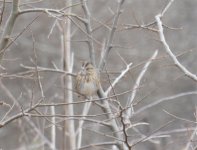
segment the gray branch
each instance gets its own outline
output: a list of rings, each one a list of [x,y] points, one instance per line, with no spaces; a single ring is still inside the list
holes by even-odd
[[[9,38],[11,34],[12,33],[16,18],[17,18],[19,11],[19,7],[18,9],[19,4],[19,0],[13,0],[12,6],[12,10],[10,15],[5,25],[4,31],[1,38],[0,43],[0,64],[2,61],[3,57],[6,50],[6,47],[9,42]]]

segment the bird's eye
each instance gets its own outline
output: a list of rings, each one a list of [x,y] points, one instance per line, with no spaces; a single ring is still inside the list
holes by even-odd
[[[81,67],[82,68],[84,68],[84,62]]]
[[[88,70],[92,68],[92,64],[89,62],[83,62],[82,65],[82,67],[80,68]]]
[[[88,62],[85,64],[85,68],[86,67],[91,64]]]

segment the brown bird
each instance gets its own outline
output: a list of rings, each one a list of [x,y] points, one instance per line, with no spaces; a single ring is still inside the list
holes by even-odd
[[[76,77],[76,88],[77,92],[78,92],[83,95],[89,97],[95,95],[99,87],[100,83],[99,76],[97,71],[95,67],[89,62],[83,62],[82,64],[81,71],[79,71]]]

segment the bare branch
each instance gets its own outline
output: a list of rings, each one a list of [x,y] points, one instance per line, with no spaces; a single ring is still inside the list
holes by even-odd
[[[2,61],[2,59],[5,52],[5,48],[9,42],[9,38],[12,32],[15,22],[16,19],[18,15],[19,10],[18,9],[19,4],[19,0],[13,0],[12,6],[12,10],[10,15],[6,23],[3,34],[2,35],[0,42],[0,64]]]
[[[82,120],[80,120],[78,128],[76,132],[76,135],[78,135],[77,148],[79,149],[81,147],[82,141],[82,132],[83,130],[82,129],[84,122],[83,118],[86,118],[84,117],[82,117]],[[83,110],[82,115],[85,116],[87,115],[90,109],[92,102],[89,102],[85,103]]]
[[[35,68],[36,76],[38,83],[42,98],[44,99],[45,97],[42,84],[40,78],[40,74],[39,74],[37,66],[38,66],[37,63],[37,54],[35,48],[35,40],[32,32],[33,49],[35,62],[34,66],[35,64]]]
[[[108,40],[107,41],[106,48],[105,48],[103,56],[100,61],[99,65],[99,69],[102,70],[104,66],[108,55],[112,47],[114,35],[116,30],[120,14],[121,14],[121,9],[123,4],[125,0],[120,0],[118,5],[116,13],[114,17],[112,28],[109,34]]]
[[[63,37],[61,43],[62,41],[62,56],[61,63],[63,67],[62,67],[65,71],[69,72],[73,72],[74,60],[74,54],[71,47],[71,32],[72,30],[71,25],[71,20],[68,16],[64,21],[60,22],[62,23],[63,34],[62,35]],[[75,149],[76,147],[75,121],[73,120],[65,120],[64,124],[63,137],[65,137],[63,140],[63,147],[66,146],[66,141],[68,141],[67,144],[68,144],[66,149]],[[73,81],[71,76],[64,76],[62,79],[64,88],[69,89],[73,89]],[[64,95],[64,102],[72,103],[74,99],[73,98],[73,92],[70,90],[66,91],[65,89],[63,93]],[[65,115],[68,115],[73,116],[74,114],[74,106],[72,105],[65,105]],[[65,2],[67,6],[71,6],[72,5],[72,0],[69,0]],[[71,7],[65,11],[67,12],[65,13],[71,13],[72,11]]]
[[[9,37],[12,31],[10,31],[10,30],[13,30],[11,29],[8,31],[10,32],[8,32],[6,37],[2,38],[0,42],[0,64],[3,58],[3,56],[5,52],[7,49],[8,48],[23,34],[30,26],[40,15],[39,15],[33,19],[19,34],[12,40],[11,41],[10,43],[9,41]],[[4,32],[5,34],[6,29]],[[14,20],[13,20],[11,21],[16,21]],[[14,27],[12,26],[11,26],[12,28]]]
[[[93,148],[97,147],[109,145],[112,146],[110,145],[115,145],[118,143],[116,142],[105,142],[101,143],[97,143],[89,145],[84,146],[79,149],[80,150],[86,149],[85,150],[88,148],[92,148],[95,147]]]
[[[1,12],[0,21],[0,27],[2,23],[2,22],[5,9],[5,0],[3,0],[3,7]]]
[[[168,112],[169,111],[167,111],[163,109],[164,112],[169,115],[175,118],[176,119],[188,122],[192,123],[197,124],[197,122],[195,121],[189,120],[178,116]]]
[[[180,97],[184,96],[193,95],[197,95],[197,91],[190,91],[192,92],[187,92],[174,95],[162,98],[158,100],[153,100],[155,101],[141,108],[136,111],[135,111],[133,115],[136,115],[140,113],[145,111],[146,110],[155,106],[163,102],[170,101],[171,100],[175,100]]]
[[[165,49],[165,50],[167,53],[172,59],[175,65],[187,76],[195,81],[197,81],[197,77],[196,75],[192,73],[181,64],[171,50],[169,46],[166,41],[164,34],[163,29],[161,18],[170,6],[172,4],[173,0],[171,0],[168,4],[164,9],[162,13],[155,16],[155,17],[159,31],[159,36],[162,43]]]
[[[114,80],[111,86],[109,86],[109,87],[105,92],[105,93],[107,96],[113,87],[114,89],[114,87],[124,76],[129,70],[131,66],[133,63],[131,63],[127,65],[125,70],[123,70],[119,76]]]
[[[56,136],[57,138],[56,133],[56,124],[55,126],[56,122],[56,118],[54,117],[52,117],[52,121],[51,134],[51,141],[53,146],[52,150],[53,150],[57,149],[55,148],[56,144]],[[51,111],[51,114],[54,115],[55,115],[55,107],[53,106],[50,107]]]
[[[95,53],[93,39],[92,32],[91,21],[90,23],[91,19],[90,21],[91,16],[88,8],[87,3],[85,0],[81,0],[83,10],[84,10],[86,21],[84,22],[86,29],[88,36],[89,34],[88,39],[88,43],[90,58],[91,62],[95,67]]]
[[[171,120],[166,123],[157,129],[155,130],[145,137],[142,138],[130,146],[133,147],[141,142],[145,141],[151,136],[156,133],[170,124],[176,120],[174,119],[175,120]]]
[[[184,149],[185,150],[189,150],[191,148],[192,144],[192,142],[193,142],[195,137],[196,137],[197,130],[197,126],[196,125],[195,130],[193,130],[191,135]]]
[[[137,90],[140,85],[141,80],[143,77],[148,68],[151,63],[156,57],[158,53],[158,50],[156,50],[149,60],[148,62],[147,60],[147,62],[140,73],[137,79],[133,88],[132,94],[131,94],[130,98],[127,103],[127,106],[131,106],[134,100]]]

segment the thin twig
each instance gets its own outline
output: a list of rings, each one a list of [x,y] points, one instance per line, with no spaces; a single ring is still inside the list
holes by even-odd
[[[176,119],[188,122],[192,123],[197,124],[197,122],[195,121],[190,120],[180,117],[169,112],[164,109],[163,110],[164,112],[169,115],[175,118]]]
[[[0,64],[3,58],[3,56],[6,50],[20,37],[30,26],[30,25],[34,23],[34,21],[41,15],[39,15],[33,19],[19,34],[9,43],[8,44],[9,40],[9,37],[11,33],[10,34],[6,36],[6,39],[3,38],[0,43]],[[12,32],[11,30],[10,32]],[[7,39],[7,42],[6,40]]]
[[[19,10],[18,9],[19,4],[19,0],[14,0],[12,3],[12,8],[11,13],[6,23],[2,36],[0,42],[0,63],[2,62],[3,56],[5,52],[6,47],[9,42],[9,38],[12,32],[15,22],[16,19],[18,15]]]
[[[197,126],[196,125],[195,130],[193,130],[191,135],[184,149],[185,150],[189,150],[192,146],[192,142],[193,142],[195,137],[196,137],[197,130]],[[197,120],[196,119],[196,121],[197,121]],[[195,149],[196,149],[196,148],[195,147]]]
[[[0,20],[0,26],[1,26],[3,18],[3,16],[5,8],[5,0],[3,0],[3,4],[1,13]]]
[[[174,95],[162,98],[158,100],[153,100],[155,101],[135,111],[133,115],[136,115],[140,113],[145,111],[146,110],[155,106],[161,103],[172,100],[176,100],[176,99],[184,96],[193,95],[197,95],[197,91],[190,91],[192,92],[187,92]]]
[[[152,132],[148,135],[146,137],[142,138],[133,144],[132,145],[131,147],[133,147],[141,142],[145,141],[151,136],[156,133],[170,124],[175,121],[175,119],[170,121],[169,121],[157,129]]]
[[[88,8],[87,3],[85,0],[81,0],[83,10],[85,15],[86,21],[85,20],[84,24],[86,28],[87,34],[89,35],[88,38],[88,43],[90,58],[91,62],[95,67],[95,53],[93,39],[92,32],[91,21],[90,23],[91,19],[90,21],[91,16]]]
[[[42,84],[40,78],[40,74],[39,74],[37,66],[38,66],[37,63],[38,57],[37,59],[37,54],[35,48],[35,40],[32,32],[33,49],[35,62],[35,68],[36,76],[38,83],[42,98],[44,99],[45,97]]]
[[[122,79],[129,70],[131,66],[133,63],[131,63],[127,65],[125,70],[123,70],[119,76],[113,81],[112,85],[108,87],[108,88],[105,92],[106,95],[108,95],[112,88]]]
[[[116,14],[115,14],[113,22],[111,31],[110,31],[106,46],[105,51],[104,49],[104,54],[100,61],[99,65],[99,69],[102,70],[104,66],[108,55],[112,47],[114,35],[116,30],[120,14],[121,14],[121,9],[123,4],[125,0],[120,0],[117,8]]]
[[[158,51],[159,50],[156,50],[149,60],[148,62],[147,60],[147,62],[142,69],[142,70],[139,75],[137,79],[136,80],[135,84],[133,88],[133,90],[131,94],[130,98],[127,103],[127,106],[133,105],[132,104],[136,95],[137,90],[140,85],[141,80],[143,77],[149,66],[153,60],[157,57]]]

